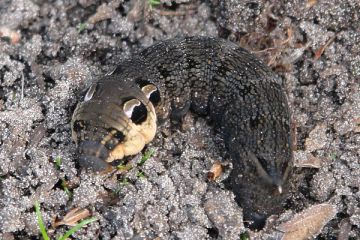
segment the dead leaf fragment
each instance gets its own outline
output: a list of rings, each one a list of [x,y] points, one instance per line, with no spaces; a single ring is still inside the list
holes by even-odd
[[[289,43],[292,39],[294,34],[293,35],[293,31],[292,27],[288,27],[287,30],[287,39],[286,39],[280,43],[282,44],[280,45],[284,45]]]
[[[319,124],[309,133],[309,137],[305,140],[305,149],[309,152],[316,151],[314,150],[322,149],[327,145],[328,141],[327,134],[326,135],[327,128],[326,124]]]
[[[116,8],[119,7],[119,2],[115,1],[111,1],[113,2],[105,3],[104,3],[98,7],[95,14],[91,16],[88,20],[89,23],[94,24],[101,21],[108,19],[110,19],[114,16],[116,15]]]
[[[188,14],[188,12],[184,11],[170,11],[162,10],[159,12],[161,16],[182,16]]]
[[[216,161],[212,166],[210,170],[207,174],[207,176],[208,180],[213,181],[214,181],[222,174],[223,170],[223,168],[220,162],[221,161]]]
[[[327,42],[318,49],[315,53],[314,59],[317,60],[320,58],[326,48],[335,40],[336,36],[336,35],[332,37],[331,37]]]
[[[311,238],[317,236],[325,225],[336,215],[337,211],[335,206],[330,204],[317,204],[319,205],[314,205],[307,209],[297,214],[289,221],[284,223],[279,226],[279,230],[283,231],[285,233],[281,240],[292,240],[296,239],[299,240],[303,240]]]
[[[294,154],[294,163],[296,167],[303,168],[320,168],[323,161],[323,159],[316,157],[311,153],[304,151],[295,151]]]
[[[132,21],[133,22],[137,22],[141,20],[144,16],[144,10],[146,6],[146,5],[145,1],[141,0],[137,0],[134,4],[132,8],[129,12],[127,16],[128,20]]]
[[[63,218],[62,220],[55,220],[55,222],[51,225],[55,228],[61,225],[75,226],[79,221],[86,218],[90,216],[91,214],[89,210],[85,209],[73,208],[75,209],[70,210]]]
[[[308,0],[306,4],[306,8],[310,8],[315,5],[316,5],[318,1],[316,0]]]
[[[19,42],[21,37],[21,34],[17,31],[12,30],[7,27],[1,26],[0,27],[0,38],[8,39],[11,44],[15,44]]]

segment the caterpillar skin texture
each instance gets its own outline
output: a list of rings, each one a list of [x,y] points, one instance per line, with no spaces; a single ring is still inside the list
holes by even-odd
[[[155,135],[157,114],[179,122],[189,109],[196,114],[209,116],[217,129],[222,133],[227,150],[233,162],[233,169],[230,179],[230,184],[238,203],[244,208],[244,218],[262,222],[267,216],[281,212],[281,203],[285,195],[287,179],[292,165],[292,158],[290,126],[290,112],[280,79],[267,67],[247,51],[223,39],[204,37],[186,37],[162,41],[141,51],[131,58],[120,63],[113,72],[100,79],[90,87],[84,98],[78,105],[73,115],[72,124],[73,137],[79,148],[81,166],[98,171],[107,171],[110,167],[109,162],[139,152]]]

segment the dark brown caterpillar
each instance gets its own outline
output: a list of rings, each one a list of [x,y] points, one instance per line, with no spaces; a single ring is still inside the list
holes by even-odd
[[[245,218],[263,222],[265,217],[280,211],[292,160],[290,125],[290,114],[286,97],[277,76],[250,53],[234,44],[222,39],[203,37],[186,37],[163,41],[141,51],[132,58],[119,64],[115,70],[92,85],[89,89],[83,101],[79,103],[73,115],[72,123],[73,137],[79,148],[81,165],[96,171],[103,171],[110,167],[109,162],[141,151],[144,146],[153,139],[156,129],[156,111],[170,112],[169,118],[179,121],[189,109],[200,115],[208,115],[223,134],[224,140],[233,162],[233,169],[230,181],[237,200],[243,208]]]

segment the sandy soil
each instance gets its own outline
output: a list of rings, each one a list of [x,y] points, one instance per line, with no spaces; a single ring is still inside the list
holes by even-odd
[[[74,235],[77,239],[241,239],[251,236],[255,239],[286,239],[286,229],[296,213],[301,212],[315,222],[322,222],[314,232],[316,239],[360,239],[360,147],[360,5],[358,1],[348,0],[321,1],[311,0],[305,1],[293,0],[282,3],[275,1],[220,1],[161,0],[161,4],[150,7],[148,1],[134,0],[112,0],[101,2],[94,0],[80,0],[76,1],[15,0],[0,2],[0,239],[36,239],[40,237],[33,206],[35,201],[41,202],[42,216],[53,240],[69,228],[65,226],[54,228],[50,225],[76,207],[89,210],[98,220],[84,227]],[[168,122],[162,125],[156,138],[147,148],[156,150],[154,156],[141,165],[141,154],[130,159],[133,169],[120,173],[101,176],[78,169],[75,157],[76,148],[71,140],[70,121],[72,112],[81,93],[90,83],[136,51],[159,40],[184,35],[217,36],[228,39],[252,51],[282,77],[293,113],[297,149],[295,153],[296,174],[292,180],[295,187],[288,200],[283,214],[270,219],[266,228],[256,234],[245,227],[242,221],[242,209],[235,203],[233,193],[226,189],[223,182],[208,182],[206,173],[217,160],[227,163],[220,146],[222,142],[216,138],[204,119],[188,115],[184,129],[170,131]],[[313,210],[320,202],[334,210],[333,214]],[[69,191],[64,191],[64,184]]]

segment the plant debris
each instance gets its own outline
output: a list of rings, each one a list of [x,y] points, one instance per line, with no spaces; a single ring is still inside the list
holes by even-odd
[[[213,181],[217,180],[222,173],[223,172],[223,168],[221,162],[219,161],[215,161],[211,168],[207,174],[207,176],[208,180]]]
[[[91,215],[90,211],[86,209],[75,208],[66,213],[66,214],[63,218],[59,220],[57,219],[53,222],[52,227],[55,228],[62,225],[73,226],[77,225],[79,221],[80,221],[91,216]]]
[[[277,228],[285,233],[281,240],[295,240],[293,239],[301,240],[305,240],[318,235],[321,230],[324,226],[327,223],[336,216],[337,211],[335,206],[330,204],[319,204],[310,207],[303,211],[297,214],[290,220],[280,225],[280,226]]]

